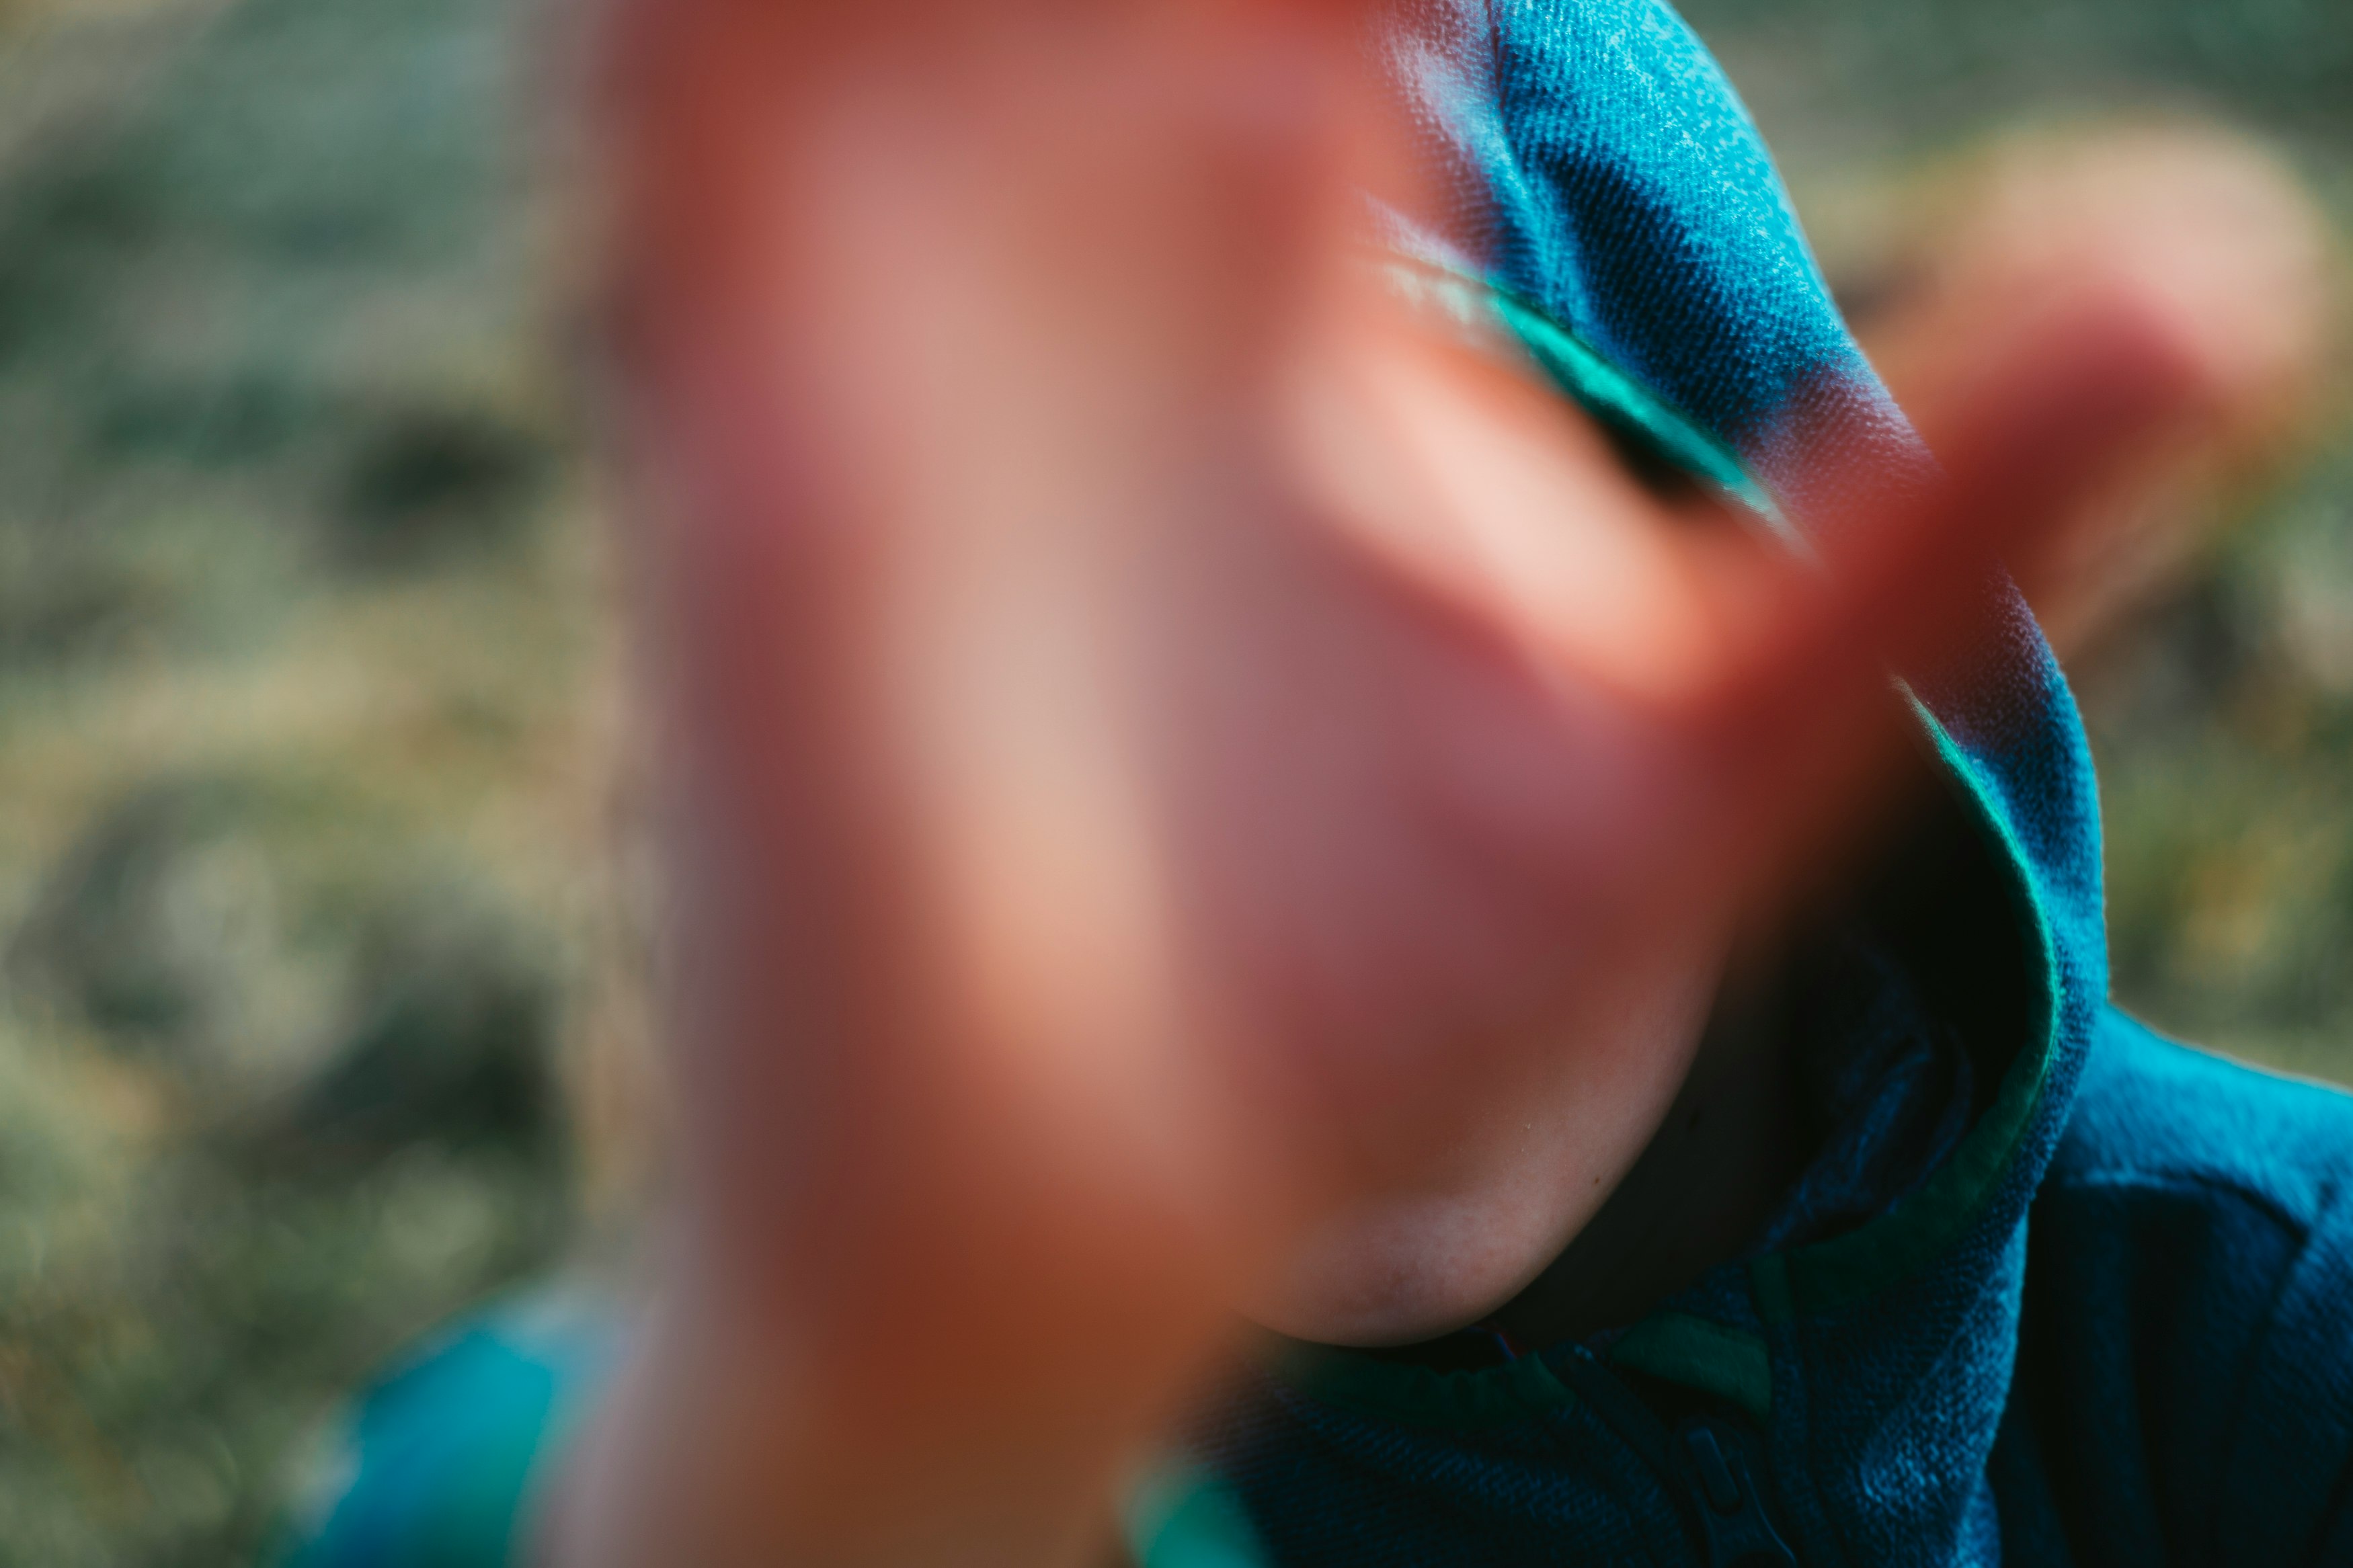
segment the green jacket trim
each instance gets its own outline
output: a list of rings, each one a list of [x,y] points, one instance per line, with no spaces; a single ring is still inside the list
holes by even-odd
[[[1411,1426],[1471,1428],[1508,1425],[1567,1405],[1576,1396],[1540,1356],[1526,1356],[1500,1366],[1450,1373],[1382,1359],[1358,1351],[1279,1340],[1265,1361],[1282,1382],[1324,1404]]]
[[[1687,1313],[1664,1311],[1642,1320],[1609,1346],[1605,1356],[1611,1363],[1678,1385],[1716,1394],[1761,1422],[1770,1413],[1772,1379],[1768,1350],[1760,1335]]]
[[[1555,387],[1564,393],[1637,460],[1666,467],[1697,480],[1723,500],[1750,512],[1783,542],[1802,551],[1808,548],[1769,492],[1750,475],[1736,452],[1672,407],[1534,303],[1482,279],[1386,255],[1381,265],[1391,286],[1401,297],[1479,338],[1515,344]]]
[[[1240,1498],[1212,1474],[1193,1465],[1177,1463],[1152,1470],[1129,1494],[1124,1518],[1124,1531],[1133,1568],[1269,1568],[1272,1561],[1251,1523]]]

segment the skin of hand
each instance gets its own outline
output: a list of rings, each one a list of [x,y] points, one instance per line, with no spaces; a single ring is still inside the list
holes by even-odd
[[[1243,1310],[1297,1333],[1371,1343],[1414,1338],[1478,1317],[1543,1269],[1641,1154],[1683,1080],[1736,921],[1831,834],[1875,774],[1886,665],[1940,657],[1967,639],[1965,584],[2063,522],[2153,444],[2200,429],[2234,384],[2246,301],[2106,237],[2032,311],[1958,324],[1935,363],[1947,486],[1928,497],[1857,499],[1877,513],[1824,562],[1797,563],[1715,516],[1669,514],[1586,425],[1514,366],[1430,332],[1369,282],[1359,261],[1359,192],[1416,204],[1358,68],[1357,15],[1340,3],[1084,5],[656,0],[617,18],[611,116],[620,432],[641,501],[633,542],[670,769],[680,893],[673,985],[681,1189],[653,1331],[567,1481],[550,1550],[562,1562],[1077,1563],[1098,1547],[1108,1498]]]
[[[2189,292],[2243,291],[2272,302],[2240,325],[2256,335],[2237,351],[2234,382],[2206,439],[2181,444],[2168,460],[2149,462],[2053,542],[2029,584],[2038,619],[2063,659],[2095,647],[2104,629],[2175,584],[2215,532],[2213,523],[2306,450],[2332,401],[2326,384],[2339,278],[2327,226],[2282,157],[2249,136],[2197,122],[2162,121],[2029,131],[1994,142],[1946,177],[1926,183],[1907,226],[1912,236],[1891,268],[1894,308],[1861,328],[1870,356],[1905,406],[1933,421],[1944,324],[2012,311],[2066,282],[2083,255],[2126,233],[2167,258],[2168,270]]]

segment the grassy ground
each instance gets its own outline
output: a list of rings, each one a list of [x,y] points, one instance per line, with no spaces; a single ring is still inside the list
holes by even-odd
[[[579,1143],[559,1086],[583,1042],[615,1027],[592,961],[600,916],[607,634],[594,495],[540,313],[562,267],[524,172],[533,78],[513,11],[491,0],[0,0],[0,1564],[227,1563],[249,1559],[333,1391],[447,1310],[550,1264],[576,1235]],[[2158,1020],[2306,1070],[2353,1078],[2353,455],[2293,479],[2141,624],[2080,669],[2107,775],[2119,988]],[[2338,0],[1704,0],[1694,11],[1756,103],[1842,278],[1866,274],[1916,170],[1990,128],[2062,106],[2205,108],[2255,123],[2348,205],[2353,23]]]
[[[599,577],[573,441],[541,353],[505,10],[471,0],[173,0],[173,4],[17,11],[0,55],[0,1552],[24,1564],[221,1563],[249,1558],[330,1392],[458,1304],[549,1262],[571,1224],[569,1137],[554,1079],[580,1020],[582,934],[597,901]]]

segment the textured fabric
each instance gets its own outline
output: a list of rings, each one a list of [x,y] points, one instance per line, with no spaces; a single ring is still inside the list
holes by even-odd
[[[2010,1562],[2068,1564],[2353,1563],[2353,1473],[2348,1469],[2353,1397],[2353,1100],[2330,1090],[2286,1083],[2165,1042],[2122,1016],[2113,1016],[2087,1067],[2079,1106],[2035,1205],[2015,1391],[1992,1467]]]
[[[1901,961],[1866,931],[1834,932],[1812,964],[1789,1022],[1801,1086],[1801,1107],[1810,1115],[1816,1155],[1758,1237],[1760,1251],[1781,1248],[1851,1230],[1921,1186],[1959,1143],[1976,1110],[1975,1068],[1969,1051],[1923,997]]]

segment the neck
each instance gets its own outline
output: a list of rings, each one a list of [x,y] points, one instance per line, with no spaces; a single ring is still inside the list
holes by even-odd
[[[1766,1223],[1771,1206],[1798,1174],[1805,1153],[1778,965],[1745,959],[1725,984],[1691,1074],[1651,1143],[1604,1206],[1545,1271],[1487,1321],[1521,1344],[1551,1346],[1636,1321],[1657,1300],[1694,1282],[1709,1268],[1739,1255]]]

